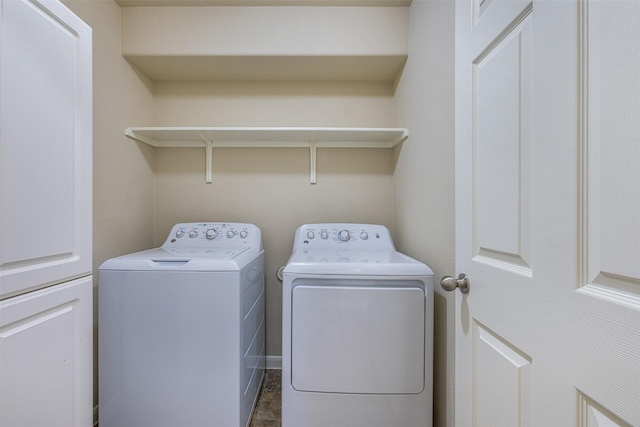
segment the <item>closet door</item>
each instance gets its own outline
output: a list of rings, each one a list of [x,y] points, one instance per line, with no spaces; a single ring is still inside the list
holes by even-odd
[[[637,0],[503,1],[456,1],[456,273],[467,273],[471,287],[466,294],[456,291],[455,424],[463,427],[528,426],[640,426],[640,198],[640,147],[638,143],[640,107],[640,4]]]
[[[92,100],[91,29],[56,0],[0,0],[0,299],[89,274],[91,270],[91,234]]]

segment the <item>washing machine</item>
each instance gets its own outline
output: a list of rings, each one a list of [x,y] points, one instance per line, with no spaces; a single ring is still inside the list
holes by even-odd
[[[178,224],[173,227],[162,247],[110,259],[99,268],[99,423],[101,427],[246,427],[249,423],[264,374],[264,254],[260,229],[253,224],[204,222]]]
[[[292,254],[282,273],[283,287],[282,423],[282,427],[419,427],[432,425],[433,271],[426,265],[395,250],[389,231],[383,225],[342,224],[307,224],[298,228],[295,234]]]

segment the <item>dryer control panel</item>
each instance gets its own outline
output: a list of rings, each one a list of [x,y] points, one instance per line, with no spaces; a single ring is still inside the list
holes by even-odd
[[[304,248],[321,249],[333,249],[338,248],[342,249],[369,250],[395,250],[390,234],[387,228],[381,225],[365,224],[339,223],[324,223],[322,224],[307,224],[299,227],[295,234],[293,251]]]
[[[261,235],[260,230],[256,225],[245,223],[201,222],[199,223],[180,223],[173,226],[165,242],[162,247],[165,249],[188,248],[236,247],[243,246],[258,248],[261,246]]]

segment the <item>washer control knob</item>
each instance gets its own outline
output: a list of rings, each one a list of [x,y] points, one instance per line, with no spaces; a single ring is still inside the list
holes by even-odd
[[[230,231],[227,231],[227,238],[232,238],[234,237],[236,233],[232,230],[228,230]]]
[[[249,233],[245,230],[241,230],[239,234],[242,239],[243,239],[247,238],[248,234]]]
[[[321,230],[321,238],[325,240],[328,239],[329,235],[329,233],[328,232],[323,230],[322,232]]]
[[[176,235],[177,238],[181,238],[185,235],[185,231],[181,229],[180,229],[178,230],[177,230],[175,235]]]
[[[368,236],[369,237],[367,232],[363,231],[362,233],[361,231],[360,238],[363,240],[368,240]]]
[[[312,231],[308,231],[307,234],[307,238],[310,239],[314,239],[315,235],[316,234]]]
[[[196,230],[190,230],[189,232],[189,236],[190,238],[194,238],[198,236],[198,231]]]
[[[216,238],[218,234],[216,229],[208,229],[206,232],[206,237],[208,240],[212,240]]]
[[[339,240],[342,241],[349,241],[350,239],[350,235],[348,230],[340,230],[337,235]]]

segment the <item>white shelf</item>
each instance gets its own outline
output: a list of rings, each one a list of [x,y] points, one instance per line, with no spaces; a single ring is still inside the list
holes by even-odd
[[[324,127],[130,127],[124,132],[128,137],[155,147],[172,148],[202,147],[206,149],[206,182],[210,184],[212,172],[211,165],[213,147],[274,148],[298,147],[310,149],[311,184],[316,184],[316,166],[315,157],[317,148],[391,148],[407,139],[409,130],[402,128],[346,128]]]
[[[345,128],[323,127],[131,127],[126,129],[126,136],[156,147],[205,147],[209,141],[215,147],[308,147],[310,141],[316,141],[318,147],[369,148],[391,148],[406,139],[408,135],[407,129],[401,128]]]

